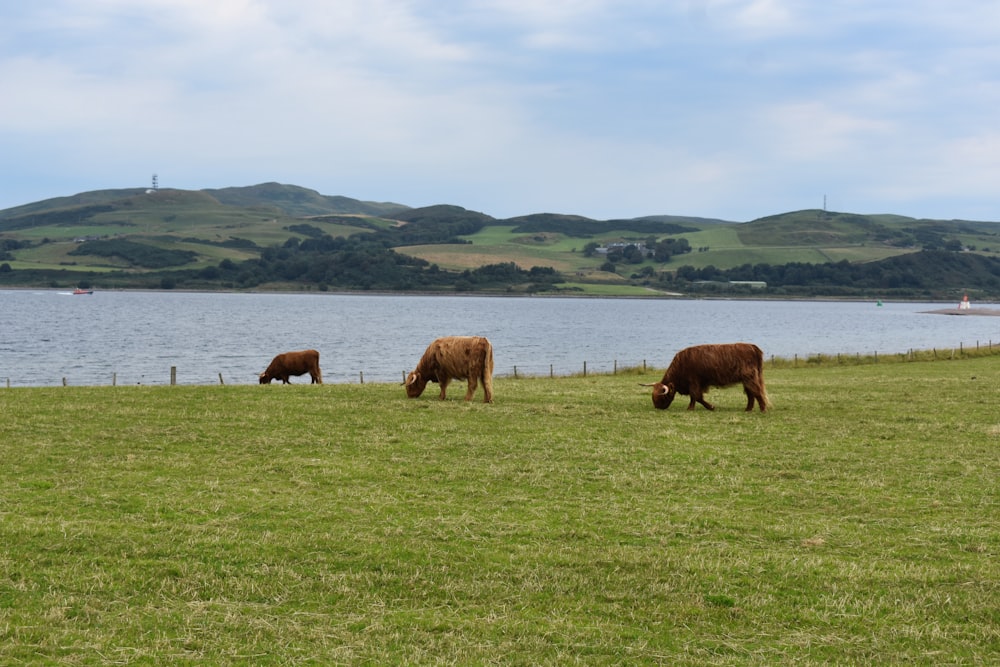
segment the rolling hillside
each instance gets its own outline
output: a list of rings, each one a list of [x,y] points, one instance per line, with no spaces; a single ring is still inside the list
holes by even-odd
[[[261,248],[283,244],[290,238],[307,238],[310,234],[291,230],[306,220],[311,228],[333,236],[345,236],[370,229],[365,210],[406,210],[402,205],[374,204],[343,198],[327,198],[302,188],[265,184],[248,188],[193,191],[162,189],[154,191],[135,189],[101,191],[60,198],[0,211],[0,238],[29,243],[29,247],[14,251],[10,265],[16,269],[57,269],[69,267],[100,272],[127,267],[140,272],[143,266],[129,266],[127,261],[73,254],[82,240],[121,239],[158,248],[191,250],[195,256],[183,268],[197,268],[226,259],[238,261],[259,257]]]
[[[42,201],[0,211],[0,285],[69,283],[115,276],[115,285],[128,285],[126,277],[203,270],[208,281],[217,266],[232,267],[259,260],[273,262],[322,238],[369,238],[378,247],[394,250],[397,265],[414,261],[437,270],[467,272],[494,265],[512,264],[524,271],[549,266],[572,283],[574,289],[606,291],[620,285],[624,294],[656,275],[692,268],[703,271],[762,265],[879,262],[929,249],[970,253],[993,262],[1000,256],[1000,224],[995,222],[923,220],[891,215],[864,215],[813,210],[789,212],[745,222],[663,215],[617,220],[594,220],[578,216],[544,213],[503,220],[451,204],[416,208],[389,202],[367,202],[340,196],[328,196],[298,186],[267,183],[254,186],[195,191],[130,189],[96,191]],[[677,241],[690,250],[661,261],[640,254],[624,259],[615,255],[614,247],[647,247]],[[265,276],[235,284],[293,289],[307,272],[304,268],[282,283]]]

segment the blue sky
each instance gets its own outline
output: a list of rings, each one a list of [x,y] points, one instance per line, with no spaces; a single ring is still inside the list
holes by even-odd
[[[828,210],[1000,221],[1000,3],[990,0],[219,0],[37,0],[0,3],[0,209],[100,188],[146,187],[156,173],[161,187],[192,189],[250,185],[271,181],[300,185],[327,194],[421,206],[445,202],[503,218],[538,212],[572,213],[600,219],[672,214],[744,220],[827,204]]]

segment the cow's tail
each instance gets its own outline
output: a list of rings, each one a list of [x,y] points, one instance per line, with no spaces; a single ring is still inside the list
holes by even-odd
[[[494,361],[492,344],[486,339],[485,353],[483,363],[481,380],[484,390],[484,401],[488,403],[493,403],[493,381]]]

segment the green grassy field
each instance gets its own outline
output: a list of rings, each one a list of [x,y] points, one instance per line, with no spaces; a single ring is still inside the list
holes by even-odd
[[[423,398],[407,400],[398,384],[0,389],[0,664],[717,664],[994,664],[1000,661],[1000,412],[1000,355],[945,361],[841,365],[831,360],[765,370],[773,410],[748,414],[739,388],[712,391],[717,411],[654,410],[642,383],[658,379],[658,372],[565,378],[496,379],[496,404],[463,403],[461,385],[440,403],[433,384]]]

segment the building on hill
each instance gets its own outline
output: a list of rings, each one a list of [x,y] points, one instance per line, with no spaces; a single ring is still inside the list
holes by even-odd
[[[622,252],[631,247],[638,249],[644,256],[652,255],[653,251],[646,247],[645,243],[635,242],[612,242],[598,247],[593,251],[597,254],[604,255],[616,250]]]

